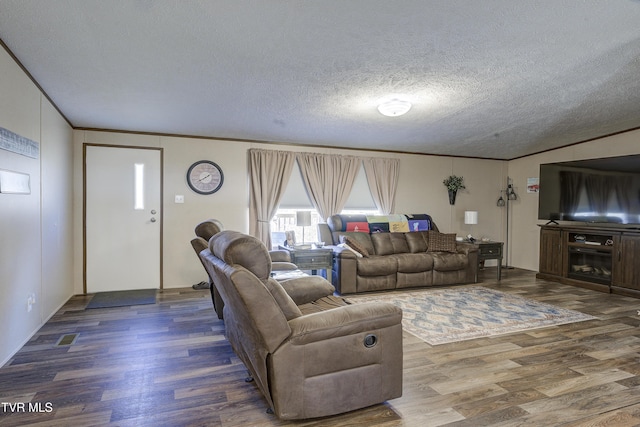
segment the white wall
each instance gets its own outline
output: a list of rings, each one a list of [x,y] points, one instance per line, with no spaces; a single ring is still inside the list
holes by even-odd
[[[464,236],[472,231],[475,236],[506,241],[506,208],[496,207],[496,201],[507,184],[507,176],[511,177],[519,198],[510,205],[509,265],[535,271],[538,267],[539,223],[537,216],[538,194],[526,192],[527,177],[537,177],[539,164],[546,162],[618,155],[638,152],[635,145],[640,137],[640,131],[628,133],[508,162],[438,156],[384,153],[327,148],[255,143],[209,139],[172,137],[93,131],[75,131],[75,195],[76,229],[75,259],[82,260],[81,223],[82,194],[81,167],[82,142],[163,147],[164,154],[164,286],[168,288],[186,287],[207,278],[189,243],[195,225],[204,219],[219,218],[227,228],[248,232],[248,188],[247,151],[251,148],[318,152],[376,157],[395,157],[400,159],[401,165],[395,212],[410,213],[430,213],[443,232],[454,232]],[[194,162],[202,159],[211,159],[222,167],[225,177],[224,186],[216,193],[209,196],[196,195],[188,188],[185,179],[187,169]],[[449,206],[447,192],[441,180],[453,173],[465,177],[466,190],[459,191],[455,205]],[[479,211],[479,224],[470,229],[463,220],[465,210]],[[74,273],[75,293],[82,293],[82,278],[81,263],[77,262]],[[174,195],[185,195],[185,204],[174,204]],[[488,265],[495,265],[495,261],[489,261]]]
[[[249,196],[247,159],[250,148],[343,154],[374,157],[397,157],[402,162],[395,211],[403,213],[430,213],[442,231],[466,235],[470,231],[463,220],[465,210],[479,211],[480,222],[474,229],[474,234],[498,239],[502,237],[502,221],[499,210],[495,205],[506,170],[506,162],[445,157],[359,151],[313,147],[296,147],[289,145],[265,144],[207,139],[77,130],[75,134],[75,202],[75,259],[82,260],[82,144],[87,143],[118,145],[163,147],[164,153],[164,180],[163,185],[164,207],[164,234],[163,281],[166,288],[187,287],[207,278],[190,244],[195,225],[204,219],[215,218],[221,220],[225,228],[248,232],[248,212]],[[202,159],[211,160],[219,164],[224,174],[224,183],[221,189],[213,195],[204,196],[191,192],[186,183],[186,171],[193,162]],[[441,181],[451,174],[463,175],[468,188],[460,192],[454,206],[449,206],[447,191]],[[75,293],[83,293],[82,264],[78,262],[74,270]],[[183,195],[185,203],[179,205],[174,202],[176,195]]]
[[[27,195],[0,194],[0,323],[3,327],[3,340],[0,349],[0,365],[5,363],[73,293],[72,278],[72,239],[71,186],[73,170],[71,166],[72,146],[72,131],[70,127],[4,49],[0,50],[0,126],[40,143],[40,156],[35,159],[0,149],[0,168],[30,174],[31,194]],[[34,293],[37,300],[31,312],[27,312],[27,297]]]

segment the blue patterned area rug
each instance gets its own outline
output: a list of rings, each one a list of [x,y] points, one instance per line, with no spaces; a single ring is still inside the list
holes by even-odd
[[[403,292],[389,292],[382,294],[349,296],[349,300],[355,303],[374,301],[390,302],[403,309],[403,328],[429,344],[436,345],[510,333],[595,319],[596,317],[491,289],[480,287],[457,287],[444,289]]]

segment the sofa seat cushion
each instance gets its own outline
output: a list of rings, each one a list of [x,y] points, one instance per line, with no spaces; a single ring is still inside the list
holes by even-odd
[[[397,270],[397,261],[395,257],[383,256],[371,256],[366,258],[358,258],[357,263],[357,274],[360,276],[383,276],[395,274]]]
[[[411,253],[407,254],[392,255],[397,261],[397,271],[400,273],[412,273],[428,271],[432,270],[434,265],[434,259],[431,253]]]
[[[450,271],[463,270],[467,268],[468,262],[468,257],[464,254],[453,253],[443,252],[430,252],[433,257],[434,265],[433,269],[437,271]]]
[[[409,253],[409,247],[405,237],[405,233],[373,233],[371,236],[371,240],[375,249],[375,255],[388,255],[404,253]]]
[[[311,314],[329,310],[351,304],[352,303],[348,302],[343,298],[338,296],[330,295],[331,296],[326,296],[316,300],[299,306],[299,308],[303,315]]]

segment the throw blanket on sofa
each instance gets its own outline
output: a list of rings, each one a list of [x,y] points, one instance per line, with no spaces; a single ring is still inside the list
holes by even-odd
[[[355,215],[339,215],[342,225],[341,231],[374,233],[381,232],[405,232],[426,231],[432,229],[432,221],[430,216],[426,214],[392,214],[383,216]]]

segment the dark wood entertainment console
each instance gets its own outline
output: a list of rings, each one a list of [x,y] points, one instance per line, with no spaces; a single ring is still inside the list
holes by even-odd
[[[612,226],[580,225],[542,225],[540,233],[540,249],[539,272],[536,277],[605,292],[625,295],[640,298],[640,228],[627,228]]]

